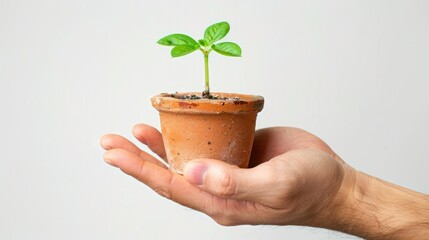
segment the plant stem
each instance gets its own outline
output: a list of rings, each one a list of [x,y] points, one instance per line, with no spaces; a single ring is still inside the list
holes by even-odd
[[[207,96],[207,98],[210,94],[209,77],[209,70],[208,59],[209,51],[203,51],[204,55],[205,73],[205,89],[203,93],[203,96]]]

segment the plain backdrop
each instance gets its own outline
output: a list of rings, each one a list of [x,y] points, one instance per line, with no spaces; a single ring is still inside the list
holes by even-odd
[[[150,97],[161,92],[203,91],[203,57],[199,52],[172,60],[168,48],[157,45],[155,41],[168,34],[178,32],[201,38],[206,27],[218,21],[228,21],[232,27],[225,40],[238,42],[243,50],[243,58],[229,58],[212,53],[210,62],[213,91],[249,93],[263,95],[266,100],[265,108],[258,117],[257,127],[288,126],[303,128],[321,137],[345,160],[353,167],[391,182],[425,193],[429,193],[428,158],[429,130],[429,1],[234,1],[219,0],[215,1],[73,0],[0,0],[0,131],[1,135],[0,182],[0,239],[225,239],[356,239],[355,237],[327,230],[294,226],[252,226],[222,227],[203,214],[182,207],[159,196],[139,182],[104,163],[98,139],[105,133],[118,133],[130,138],[133,124],[143,122],[159,127],[158,113],[150,105]]]

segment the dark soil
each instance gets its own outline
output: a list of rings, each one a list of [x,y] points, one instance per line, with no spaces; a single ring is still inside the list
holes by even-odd
[[[219,100],[232,100],[236,101],[241,99],[238,97],[229,98],[216,96],[216,95],[209,94],[207,97],[203,91],[202,95],[194,95],[196,94],[188,95],[179,95],[178,93],[170,94],[170,97],[177,98],[177,99],[196,100],[202,99]]]

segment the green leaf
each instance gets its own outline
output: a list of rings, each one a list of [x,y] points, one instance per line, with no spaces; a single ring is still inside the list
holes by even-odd
[[[211,47],[211,48],[218,53],[226,56],[239,57],[241,57],[241,50],[240,46],[235,43],[229,42],[222,42],[224,43],[214,44]]]
[[[198,42],[201,46],[206,47],[210,44],[206,41],[207,40],[201,39],[199,40],[198,41]]]
[[[188,45],[193,45],[197,46],[198,44],[194,39],[186,35],[182,34],[171,34],[160,39],[157,43],[165,46],[169,46]]]
[[[171,51],[171,56],[174,57],[178,57],[186,55],[193,52],[199,48],[199,46],[197,45],[176,45]]]
[[[208,27],[205,31],[204,36],[204,41],[205,39],[208,43],[208,45],[213,43],[221,39],[226,36],[230,29],[230,25],[226,22],[219,22]]]

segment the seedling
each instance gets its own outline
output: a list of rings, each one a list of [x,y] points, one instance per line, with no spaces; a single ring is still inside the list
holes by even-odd
[[[208,56],[212,50],[222,55],[233,57],[241,57],[241,50],[240,46],[232,42],[228,42],[214,43],[217,42],[226,36],[230,29],[229,23],[225,22],[219,22],[208,27],[204,33],[204,38],[197,41],[187,35],[178,33],[166,36],[160,39],[157,43],[166,46],[173,46],[171,53],[171,57],[180,57],[191,53],[199,49],[204,54],[205,76],[205,89],[202,94],[203,98],[210,98],[209,73]]]

